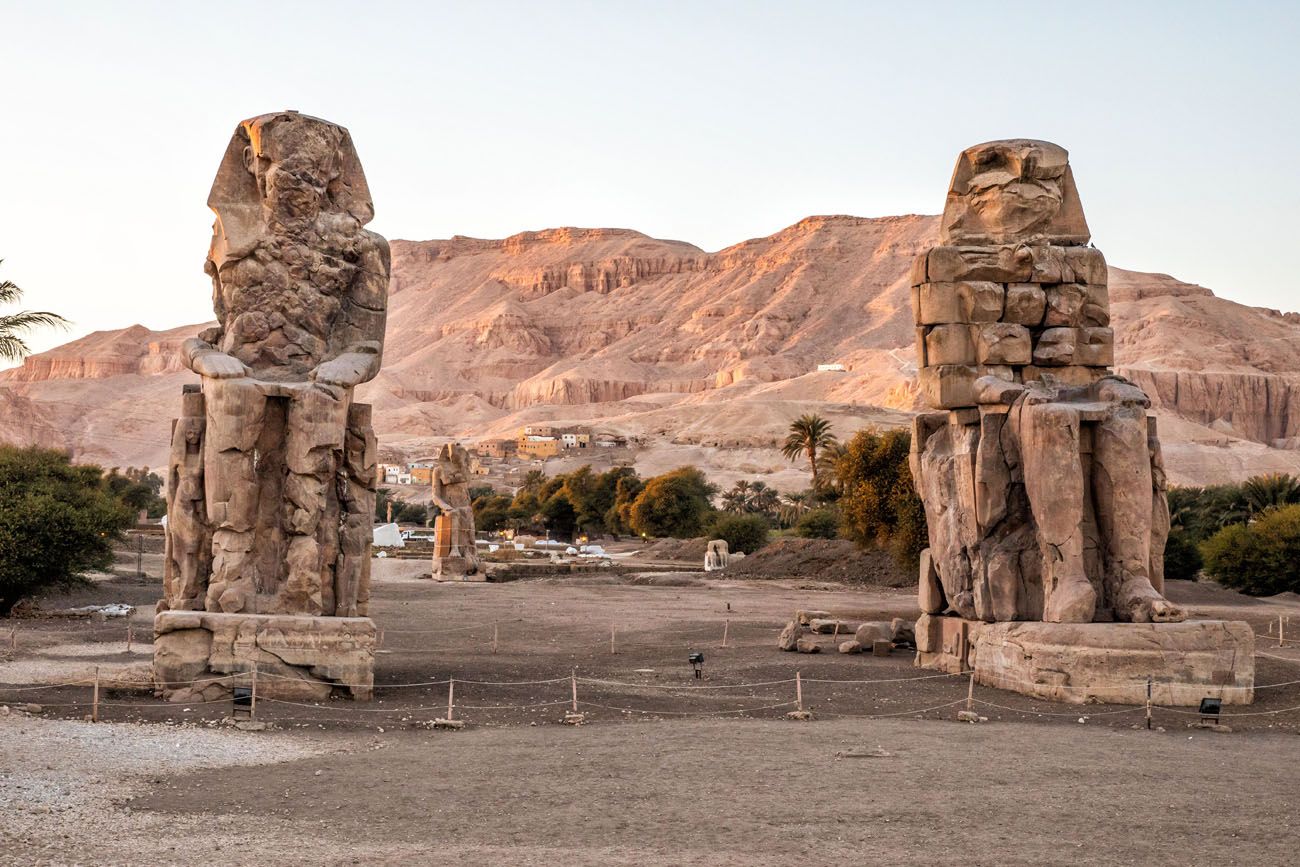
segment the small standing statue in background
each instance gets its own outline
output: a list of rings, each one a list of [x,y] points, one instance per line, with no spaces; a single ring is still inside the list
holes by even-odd
[[[188,385],[173,437],[168,491],[170,521],[165,597],[159,604],[155,665],[163,692],[184,701],[191,694],[166,684],[201,674],[249,670],[254,664],[287,669],[313,686],[298,694],[318,694],[332,679],[360,695],[369,691],[373,625],[366,615],[374,499],[376,446],[369,405],[353,403],[353,388],[374,378],[381,365],[389,274],[389,243],[364,227],[374,215],[369,190],[349,133],[337,124],[289,111],[254,117],[236,127],[207,200],[216,217],[205,270],[211,278],[218,325],[182,345],[182,362],[202,378],[201,390]],[[184,634],[200,628],[212,634],[210,660],[187,659]],[[258,654],[273,641],[302,644]]]
[[[486,575],[476,549],[473,508],[469,492],[469,458],[467,450],[458,443],[448,443],[440,450],[432,478],[432,503],[440,510],[434,525],[435,544],[432,575],[437,580],[485,581]]]

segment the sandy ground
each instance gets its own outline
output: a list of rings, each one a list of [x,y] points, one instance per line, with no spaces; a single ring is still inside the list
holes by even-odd
[[[1300,739],[1300,683],[1266,689],[1226,735],[1187,727],[1195,717],[1158,708],[1153,731],[1143,728],[1141,708],[1060,705],[978,687],[973,694],[986,723],[957,723],[967,681],[916,670],[908,656],[787,655],[774,649],[776,631],[797,607],[824,608],[854,619],[914,616],[914,595],[908,590],[853,590],[819,581],[742,581],[681,575],[686,587],[637,583],[638,577],[583,576],[499,585],[439,585],[416,579],[421,562],[377,562],[373,615],[385,634],[377,660],[377,699],[368,705],[334,701],[305,706],[260,701],[257,716],[271,728],[249,733],[222,726],[230,705],[166,706],[137,690],[104,689],[101,724],[88,723],[89,686],[30,689],[88,663],[106,672],[146,665],[154,582],[120,575],[46,604],[46,608],[121,601],[136,605],[134,653],[126,655],[122,621],[21,620],[17,649],[0,655],[0,759],[0,863],[303,864],[486,862],[520,864],[776,864],[858,859],[930,864],[1295,863],[1300,794],[1294,758]],[[1300,607],[1294,599],[1250,600],[1217,588],[1177,583],[1170,593],[1199,615],[1247,618],[1263,636],[1278,613],[1291,615],[1300,633]],[[1257,684],[1300,682],[1300,643],[1274,648],[1259,640]],[[456,715],[470,724],[459,733],[426,728],[446,712],[447,678],[456,678]],[[796,670],[816,720],[790,722]],[[570,700],[574,672],[585,726],[560,723]],[[695,681],[685,655],[705,652],[705,678]],[[43,704],[39,714],[19,710],[32,700]]]

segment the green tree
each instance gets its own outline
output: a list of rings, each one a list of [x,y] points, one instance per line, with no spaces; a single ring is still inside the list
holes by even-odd
[[[100,467],[72,464],[66,454],[51,450],[0,446],[0,614],[7,614],[20,599],[44,591],[69,587],[83,580],[85,571],[109,569],[113,560],[112,545],[135,520],[135,512],[113,494]]]
[[[837,508],[830,506],[825,506],[807,512],[800,517],[794,526],[796,535],[807,538],[833,539],[838,537],[840,517]]]
[[[629,524],[634,531],[647,535],[660,537],[693,538],[701,534],[712,512],[711,499],[716,490],[696,467],[685,466],[649,479],[632,504],[629,511]]]
[[[1290,474],[1282,473],[1275,473],[1251,477],[1242,485],[1242,493],[1251,517],[1257,516],[1270,509],[1300,502],[1300,480]]]
[[[1206,573],[1222,584],[1252,595],[1272,595],[1284,592],[1300,592],[1300,505],[1287,505],[1268,510],[1257,520],[1249,524],[1232,524],[1217,532],[1201,546]]]
[[[572,540],[577,521],[577,512],[569,498],[561,492],[545,500],[541,507],[541,513],[543,524],[550,533],[560,539]]]
[[[888,548],[900,565],[907,567],[915,564],[919,553],[927,544],[927,530],[923,506],[915,490],[908,462],[910,433],[898,429],[881,433],[869,429],[859,431],[848,444],[836,465],[836,481],[842,493],[838,503],[841,519],[841,534],[862,546]]]
[[[159,518],[166,513],[166,502],[160,495],[164,483],[162,478],[144,468],[129,467],[124,471],[119,473],[118,468],[113,468],[106,477],[106,481],[112,493],[137,512],[144,510],[150,518]]]
[[[42,311],[19,311],[9,314],[0,314],[0,360],[21,361],[31,350],[21,336],[32,330],[41,327],[55,327],[62,328],[68,326],[68,321],[58,314]],[[19,303],[23,294],[21,289],[9,280],[0,281],[0,306]]]
[[[1168,536],[1164,553],[1164,574],[1167,579],[1196,580],[1203,565],[1203,558],[1197,545],[1191,540],[1189,532],[1180,528],[1172,528]]]
[[[790,424],[790,431],[782,448],[783,455],[792,462],[797,460],[802,456],[806,456],[809,462],[812,474],[813,489],[820,488],[819,463],[818,450],[826,450],[832,447],[836,439],[830,428],[830,422],[817,414],[805,414]]]
[[[479,490],[478,496],[472,499],[472,505],[476,530],[490,533],[506,529],[510,522],[511,497],[497,493],[489,486],[482,486],[473,490]]]
[[[716,514],[713,520],[704,533],[709,539],[723,539],[727,542],[729,551],[734,552],[752,553],[767,544],[770,530],[768,522],[763,516],[756,514],[733,514],[724,512]]]

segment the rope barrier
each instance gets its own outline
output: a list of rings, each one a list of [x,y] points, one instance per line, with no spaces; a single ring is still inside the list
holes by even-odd
[[[855,714],[838,711],[830,711],[820,710],[814,711],[818,715],[836,717],[867,719],[879,719],[912,715],[931,712],[944,709],[965,703],[965,699],[959,699],[954,701],[932,707],[880,714]]]
[[[787,684],[796,682],[794,678],[772,681],[739,684],[717,685],[697,685],[636,684],[593,678],[577,677],[579,683],[635,688],[663,689],[692,691],[749,688]]]
[[[796,701],[788,701],[759,707],[717,711],[674,711],[648,710],[604,705],[579,699],[578,705],[616,711],[661,716],[713,716],[738,713],[746,713],[779,708],[795,705]]]

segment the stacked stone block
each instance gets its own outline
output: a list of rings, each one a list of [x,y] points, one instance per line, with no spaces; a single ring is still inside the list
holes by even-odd
[[[1110,325],[1106,263],[1099,249],[1045,243],[1036,245],[940,246],[921,253],[914,262],[911,279],[921,393],[927,404],[938,410],[976,406],[975,380],[991,375],[1018,384],[1052,377],[1061,385],[1086,385],[1109,372],[1114,362],[1114,335]]]

